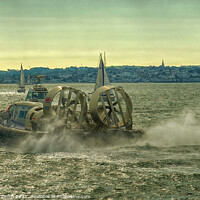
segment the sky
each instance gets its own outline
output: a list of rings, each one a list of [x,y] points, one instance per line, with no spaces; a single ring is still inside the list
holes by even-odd
[[[0,70],[13,69],[20,69],[21,62],[26,70],[34,66],[45,66],[52,68],[74,66],[89,66],[94,67],[98,65],[99,56],[99,52],[106,52],[106,62],[107,66],[114,65],[134,65],[138,66],[161,65],[162,59],[164,59],[166,65],[172,66],[189,65],[200,65],[200,0],[0,0]]]

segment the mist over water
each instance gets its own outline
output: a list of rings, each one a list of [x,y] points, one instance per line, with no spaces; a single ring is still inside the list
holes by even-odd
[[[89,141],[89,144],[75,137],[70,130],[66,130],[58,134],[54,126],[50,125],[47,128],[50,132],[38,138],[30,136],[21,141],[17,147],[13,148],[6,147],[0,144],[0,195],[22,195],[30,197],[32,195],[36,198],[40,195],[50,195],[51,199],[55,195],[61,195],[60,198],[65,199],[66,195],[78,195],[86,198],[97,199],[200,199],[200,186],[199,182],[200,176],[200,160],[199,156],[200,148],[200,84],[157,84],[145,83],[143,84],[120,84],[131,97],[133,104],[133,118],[134,128],[140,128],[145,131],[145,135],[141,140],[131,141],[125,139],[113,138],[108,145],[103,144],[101,140],[97,141],[93,140]],[[1,97],[0,106],[0,110],[5,109],[13,102],[25,98],[25,94],[16,94],[17,85],[0,85],[0,93]],[[69,84],[72,86],[89,93],[94,84]],[[56,85],[47,85],[49,89]]]
[[[146,129],[145,134],[142,138],[136,141],[121,137],[117,138],[113,136],[110,140],[110,145],[104,142],[99,138],[95,140],[93,139],[86,143],[81,137],[74,137],[75,132],[71,130],[67,129],[62,131],[58,133],[53,125],[49,125],[47,129],[47,133],[41,136],[42,137],[29,136],[19,143],[18,148],[19,151],[25,153],[40,153],[63,152],[75,152],[86,149],[91,149],[109,147],[123,146],[132,145],[143,146],[147,144],[150,145],[160,147],[167,147],[181,145],[200,145],[200,125],[195,118],[195,115],[191,113],[184,113],[177,118],[171,119],[165,122],[161,122],[157,125]]]
[[[143,142],[139,142],[136,144],[148,143],[155,146],[165,147],[181,145],[200,145],[200,125],[196,119],[195,120],[195,115],[191,113],[187,113],[177,118],[171,119],[169,121],[161,122],[159,124],[147,129],[146,132]]]
[[[31,135],[20,140],[18,145],[16,147],[17,151],[23,153],[42,153],[65,152],[77,152],[83,150],[91,150],[95,151],[97,149],[111,148],[113,147],[131,145],[136,143],[137,139],[128,137],[122,133],[110,136],[109,134],[103,134],[99,133],[97,137],[88,137],[89,132],[84,132],[80,130],[73,130],[67,129],[59,130],[53,125],[49,125],[45,131],[47,133],[40,135],[42,136],[37,136]]]
[[[78,141],[73,138],[70,134],[63,131],[59,134],[53,133],[53,132],[46,134],[45,134],[39,138],[33,137],[35,136],[30,136],[20,143],[18,147],[20,151],[20,152],[29,153],[41,153],[60,152],[74,152],[83,149],[83,145]]]

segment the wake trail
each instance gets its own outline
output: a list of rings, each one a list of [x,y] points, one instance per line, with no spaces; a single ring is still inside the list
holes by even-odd
[[[144,138],[143,141],[139,141],[138,140],[137,145],[141,145],[145,143],[147,143],[154,146],[166,146],[187,145],[200,145],[200,125],[196,119],[195,120],[195,115],[190,112],[184,115],[183,115],[178,118],[172,119],[166,122],[161,123],[147,130]]]

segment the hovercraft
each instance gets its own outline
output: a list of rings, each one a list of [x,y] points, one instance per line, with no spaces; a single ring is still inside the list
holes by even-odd
[[[139,138],[144,134],[143,130],[133,129],[132,116],[132,103],[129,96],[121,86],[114,86],[108,85],[98,88],[93,94],[88,102],[88,95],[84,92],[78,89],[68,86],[56,86],[47,93],[43,102],[44,103],[28,101],[16,102],[9,106],[8,110],[0,112],[0,138],[5,137],[10,138],[14,136],[22,137],[30,135],[40,136],[49,132],[48,125],[52,126],[55,135],[64,130],[70,130],[71,134],[87,142],[93,139],[93,140],[101,138],[107,143],[111,137],[116,136],[116,138],[120,137],[131,138]]]

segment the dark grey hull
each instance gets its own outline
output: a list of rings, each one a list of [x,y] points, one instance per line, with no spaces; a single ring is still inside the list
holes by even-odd
[[[30,135],[38,135],[38,133],[35,133],[30,131],[18,129],[10,127],[5,126],[0,124],[0,144],[13,144],[20,140],[21,139],[22,139],[29,136]]]

